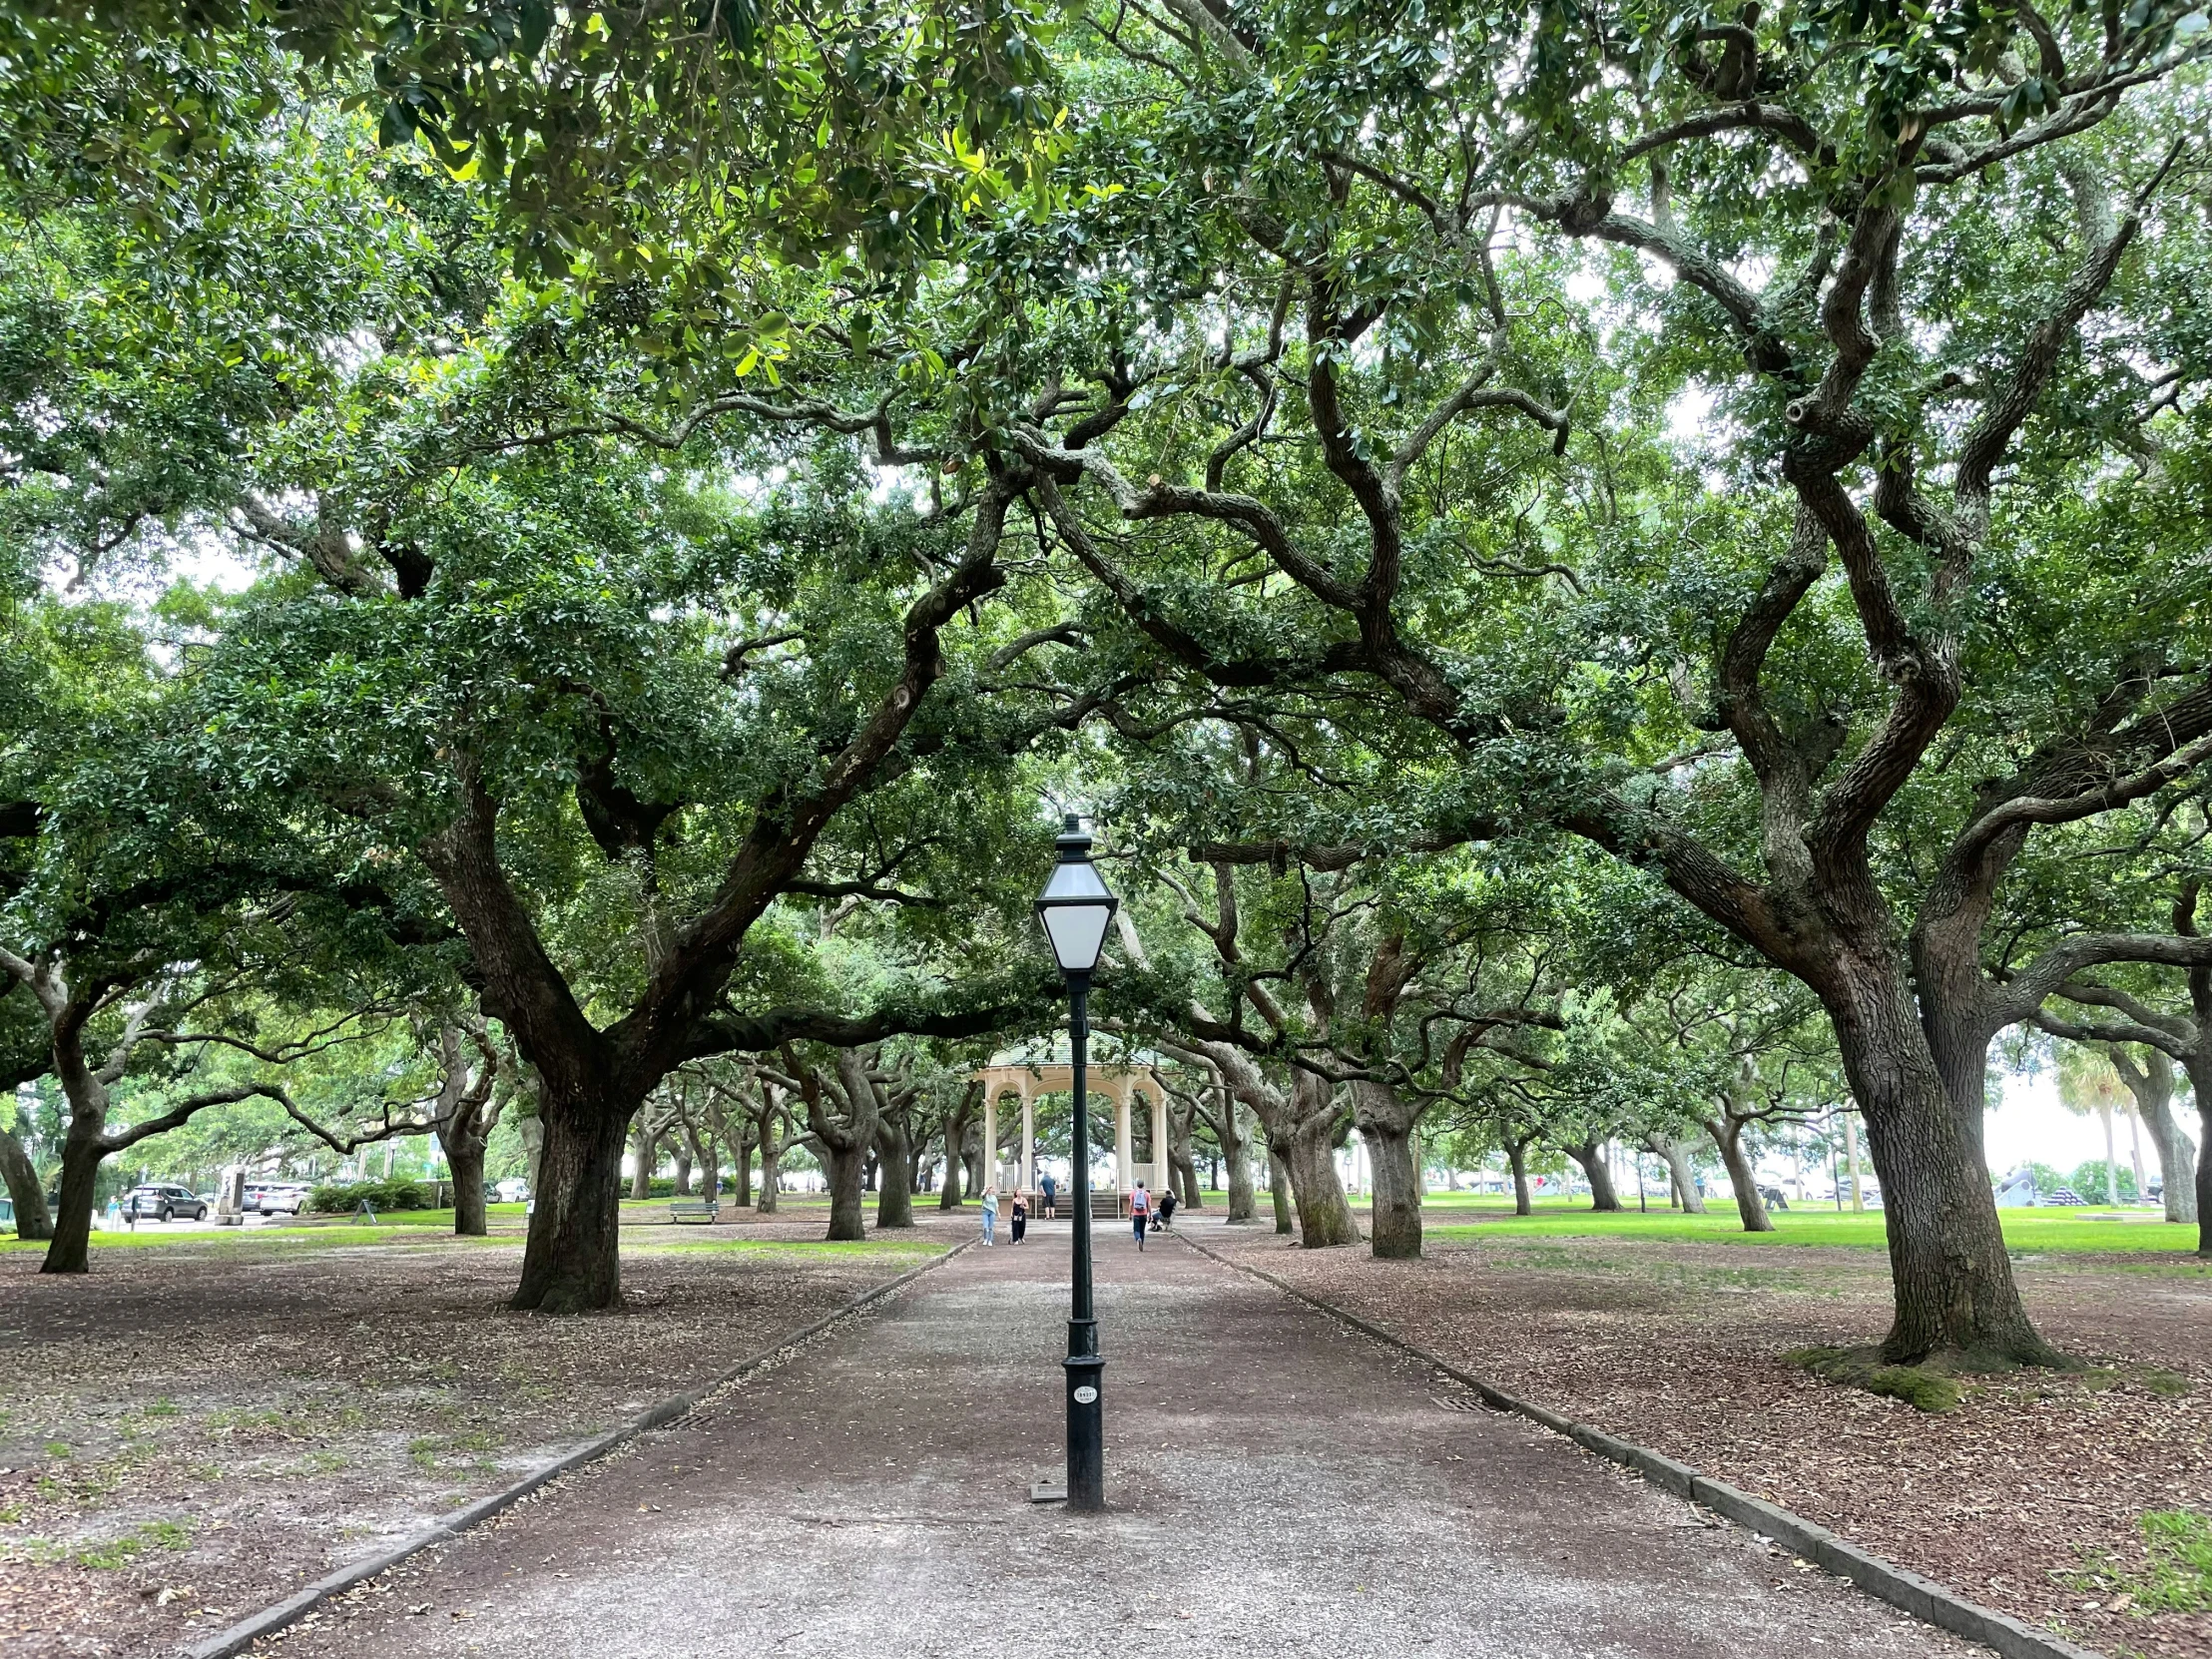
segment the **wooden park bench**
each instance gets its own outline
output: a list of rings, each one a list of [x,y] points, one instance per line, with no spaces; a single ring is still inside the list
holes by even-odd
[[[710,1225],[717,1221],[720,1207],[712,1200],[695,1201],[674,1201],[669,1206],[671,1224],[683,1224],[692,1223]]]

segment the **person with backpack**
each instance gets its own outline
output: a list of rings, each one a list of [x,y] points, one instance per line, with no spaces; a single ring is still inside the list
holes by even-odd
[[[1139,1180],[1134,1189],[1130,1201],[1135,1240],[1141,1252],[1144,1247],[1150,1220],[1151,1201],[1144,1183]]]
[[[1172,1186],[1161,1194],[1158,1203],[1159,1227],[1164,1231],[1172,1225],[1172,1218],[1178,1202]]]

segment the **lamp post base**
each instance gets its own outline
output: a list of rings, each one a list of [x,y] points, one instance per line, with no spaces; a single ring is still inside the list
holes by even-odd
[[[1096,1352],[1096,1324],[1094,1320],[1069,1321],[1069,1353],[1063,1364],[1066,1381],[1066,1499],[1071,1509],[1090,1511],[1104,1510],[1102,1376],[1105,1362]]]

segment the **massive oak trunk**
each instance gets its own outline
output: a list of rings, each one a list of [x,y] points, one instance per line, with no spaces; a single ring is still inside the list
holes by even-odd
[[[1371,1080],[1355,1082],[1352,1088],[1356,1122],[1367,1145],[1373,1177],[1372,1252],[1377,1258],[1407,1259],[1420,1257],[1422,1246],[1421,1198],[1412,1137],[1417,1114],[1391,1086]]]
[[[689,1148],[680,1142],[675,1153],[675,1174],[673,1188],[674,1197],[689,1198],[693,1195],[692,1181],[693,1163]]]
[[[1775,1228],[1756,1183],[1756,1175],[1742,1142],[1745,1122],[1724,1112],[1721,1116],[1705,1120],[1705,1127],[1715,1143],[1730,1181],[1744,1230],[1748,1232],[1773,1232]]]
[[[2168,1223],[2193,1223],[2199,1220],[2195,1176],[2196,1151],[2173,1106],[2174,1070],[2170,1056],[2155,1048],[2145,1048],[2143,1064],[2138,1067],[2124,1050],[2116,1046],[2111,1051],[2112,1062],[2134,1099],[2140,1118],[2150,1129],[2161,1173],[2162,1201]]]
[[[1287,1161],[1271,1138],[1269,1146],[1270,1190],[1276,1234],[1288,1235],[1294,1232],[1294,1202],[1293,1181]]]
[[[755,1205],[757,1213],[767,1215],[777,1213],[781,1187],[780,1155],[783,1149],[776,1138],[772,1135],[763,1139],[761,1146],[761,1167],[759,1192]]]
[[[847,1048],[836,1051],[833,1066],[833,1090],[842,1108],[841,1116],[831,1114],[832,1082],[814,1067],[802,1067],[787,1050],[787,1064],[797,1068],[811,1128],[820,1147],[829,1182],[831,1205],[828,1240],[850,1242],[864,1238],[864,1182],[880,1124],[882,1103],[861,1054]]]
[[[1169,1138],[1168,1157],[1171,1189],[1185,1207],[1196,1213],[1203,1208],[1202,1191],[1193,1153],[1192,1139],[1195,1108],[1186,1106],[1179,1110],[1172,1101],[1169,1110]]]
[[[1686,1214],[1706,1214],[1705,1201],[1697,1190],[1695,1174],[1690,1161],[1689,1152],[1692,1143],[1680,1139],[1652,1134],[1647,1141],[1649,1148],[1666,1162],[1670,1172],[1670,1179]]]
[[[470,1137],[457,1136],[450,1139],[441,1138],[454,1190],[454,1232],[456,1236],[487,1237],[488,1227],[484,1174],[485,1168],[485,1148]]]
[[[1291,1105],[1297,1120],[1291,1140],[1289,1156],[1302,1248],[1313,1249],[1357,1244],[1359,1231],[1335,1164],[1337,1115],[1328,1081],[1301,1071],[1295,1077]]]
[[[1227,1220],[1233,1223],[1250,1223],[1256,1216],[1256,1193],[1250,1154],[1250,1138],[1237,1118],[1238,1106],[1233,1100],[1225,1102],[1225,1115],[1231,1131],[1225,1136],[1220,1136],[1227,1163]]]
[[[1980,1119],[1987,1041],[1953,1029],[1939,1061],[1902,974],[1885,961],[1856,963],[1823,990],[1848,1078],[1865,1119],[1870,1152],[1881,1186],[1894,1285],[1895,1318],[1882,1352],[1892,1364],[1911,1364],[1938,1355],[1972,1366],[2063,1363],[2034,1330],[2019,1300],[1981,1152]]]
[[[964,1147],[970,1121],[967,1104],[964,1099],[960,1106],[947,1113],[942,1128],[944,1147],[944,1171],[938,1200],[939,1210],[958,1210],[963,1202]]]
[[[884,1113],[878,1122],[876,1147],[878,1156],[879,1178],[876,1224],[878,1228],[909,1228],[915,1225],[912,1212],[912,1147],[903,1113]]]
[[[2198,1039],[2184,1063],[2194,1097],[2199,1126],[2193,1187],[2199,1231],[2198,1256],[2212,1261],[2212,1054],[2205,1040],[2206,1014],[2212,1011],[2212,997],[2206,997],[2198,1010]]]
[[[58,1198],[49,1245],[42,1262],[42,1274],[79,1274],[89,1271],[89,1241],[99,1167],[105,1155],[97,1127],[80,1130],[77,1114],[73,1112],[70,1128],[64,1137]]]
[[[516,1310],[560,1314],[607,1310],[621,1305],[618,1235],[623,1156],[636,1103],[564,1095],[548,1080],[539,1104],[543,1138],[521,1279],[511,1305]]]
[[[855,1145],[843,1148],[827,1145],[824,1152],[831,1207],[827,1240],[851,1242],[864,1239],[864,1216],[866,1148]]]
[[[54,1223],[46,1200],[44,1188],[26,1151],[12,1131],[0,1130],[0,1174],[13,1205],[18,1239],[26,1241],[47,1241],[53,1237]]]
[[[1514,1187],[1514,1215],[1524,1217],[1532,1214],[1532,1200],[1526,1164],[1526,1150],[1529,1143],[1525,1140],[1507,1144],[1507,1150]]]
[[[1591,1187],[1593,1212],[1617,1212],[1622,1209],[1614,1187],[1603,1143],[1591,1139],[1577,1146],[1568,1146],[1563,1149],[1584,1171]]]
[[[634,1163],[630,1194],[633,1201],[642,1201],[651,1198],[651,1179],[656,1161],[657,1146],[656,1138],[641,1120],[636,1126],[634,1134]]]

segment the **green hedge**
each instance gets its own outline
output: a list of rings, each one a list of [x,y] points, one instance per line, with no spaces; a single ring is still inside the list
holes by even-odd
[[[418,1181],[394,1179],[343,1184],[320,1184],[311,1189],[307,1207],[314,1212],[334,1214],[353,1213],[364,1199],[374,1212],[421,1210],[434,1208],[434,1190]]]

